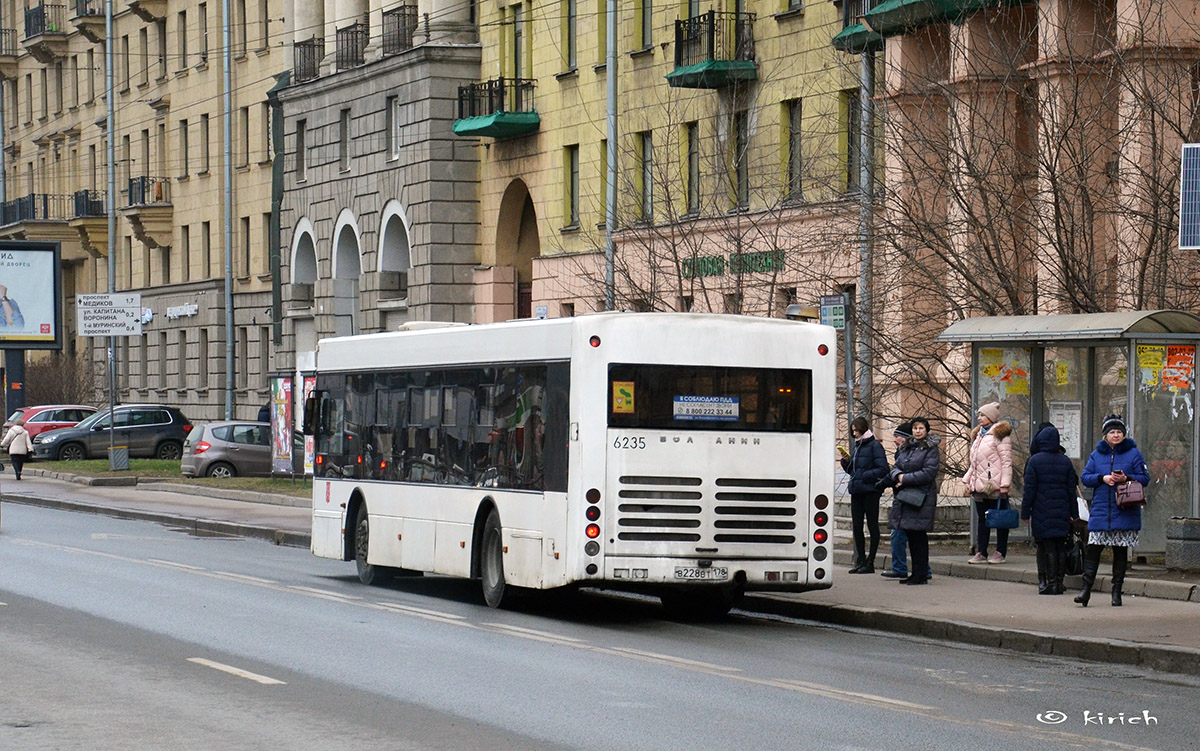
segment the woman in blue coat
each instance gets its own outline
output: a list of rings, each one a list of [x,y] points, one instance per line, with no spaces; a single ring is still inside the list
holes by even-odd
[[[855,441],[852,451],[841,460],[842,468],[851,476],[847,487],[851,497],[852,529],[855,552],[855,566],[850,569],[850,574],[862,574],[873,573],[875,560],[880,538],[879,519],[879,504],[882,492],[876,485],[889,474],[889,466],[884,448],[871,432],[868,421],[860,416],[852,420],[851,429]],[[863,527],[865,521],[870,537],[870,548],[867,554]]]
[[[1025,468],[1021,519],[1030,521],[1031,533],[1036,542],[1039,595],[1055,595],[1064,593],[1064,579],[1066,572],[1066,543],[1071,531],[1071,522],[1077,513],[1076,495],[1077,475],[1071,460],[1065,456],[1060,443],[1060,435],[1054,424],[1044,423],[1033,438],[1030,448],[1030,457]]]
[[[1113,551],[1112,586],[1112,606],[1122,606],[1122,588],[1127,566],[1129,548],[1137,545],[1141,522],[1141,509],[1137,507],[1121,509],[1116,506],[1116,486],[1134,480],[1148,486],[1149,476],[1145,461],[1134,441],[1126,436],[1126,426],[1118,415],[1110,415],[1103,420],[1102,439],[1090,456],[1081,478],[1085,486],[1095,488],[1089,514],[1089,537],[1084,563],[1082,591],[1074,601],[1087,607],[1098,570],[1100,556],[1105,546],[1111,546]]]

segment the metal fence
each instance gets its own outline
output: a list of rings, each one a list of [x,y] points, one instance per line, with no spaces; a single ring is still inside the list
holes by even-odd
[[[294,43],[294,67],[293,76],[296,83],[312,80],[318,77],[320,63],[324,56],[324,39],[315,36],[307,40]]]
[[[130,178],[128,195],[129,200],[127,205],[132,206],[170,202],[169,178],[144,176]]]
[[[358,22],[347,27],[336,30],[335,62],[337,70],[344,70],[365,65],[365,50],[369,40],[369,29],[367,24],[363,22]]]
[[[414,34],[417,28],[418,18],[416,6],[402,6],[393,10],[387,11],[382,14],[383,33],[382,42],[382,52],[385,56],[397,54],[412,47]]]
[[[675,68],[690,66],[710,60],[737,61],[753,61],[755,52],[753,30],[754,14],[711,11],[697,17],[676,20],[675,29]]]
[[[107,215],[106,198],[106,192],[85,189],[77,191],[73,194],[74,208],[73,217],[103,217]]]
[[[25,39],[48,33],[65,33],[65,6],[60,4],[40,4],[25,11]]]
[[[463,119],[471,117],[490,115],[499,112],[533,112],[533,91],[535,83],[533,79],[520,79],[500,77],[489,81],[459,87],[458,96],[458,118]]]
[[[17,56],[16,33],[14,29],[5,28],[0,30],[0,56]]]
[[[64,221],[70,218],[71,197],[64,195],[40,194],[29,194],[0,204],[0,223],[5,225],[19,222],[37,220],[57,220]]]
[[[91,17],[104,15],[104,4],[103,0],[74,0],[74,17]]]

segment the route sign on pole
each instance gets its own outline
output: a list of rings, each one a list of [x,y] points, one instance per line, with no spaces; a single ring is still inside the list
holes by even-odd
[[[820,297],[820,318],[823,325],[831,326],[840,331],[846,328],[845,306],[846,302],[844,293],[839,295],[825,295]]]
[[[77,328],[80,336],[99,337],[122,336],[137,336],[142,334],[142,307],[139,293],[116,293],[114,294],[84,294],[76,295]]]

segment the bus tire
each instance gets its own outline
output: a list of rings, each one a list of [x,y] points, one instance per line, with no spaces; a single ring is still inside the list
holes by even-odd
[[[367,585],[378,585],[387,580],[389,572],[386,568],[368,563],[368,555],[370,535],[367,507],[365,503],[359,505],[355,526],[354,549],[357,574],[360,581]]]
[[[480,569],[483,596],[486,604],[492,608],[499,608],[504,603],[507,588],[504,574],[502,529],[498,512],[494,507],[490,511],[484,524],[481,540]]]

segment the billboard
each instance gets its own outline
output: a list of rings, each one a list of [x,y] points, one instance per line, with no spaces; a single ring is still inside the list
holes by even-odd
[[[62,349],[62,310],[60,248],[59,243],[9,240],[0,240],[0,349]]]
[[[292,410],[292,380],[287,377],[272,377],[270,381],[272,398],[271,402],[272,452],[272,473],[289,474],[294,472],[292,455],[293,439],[293,425],[290,417]]]

